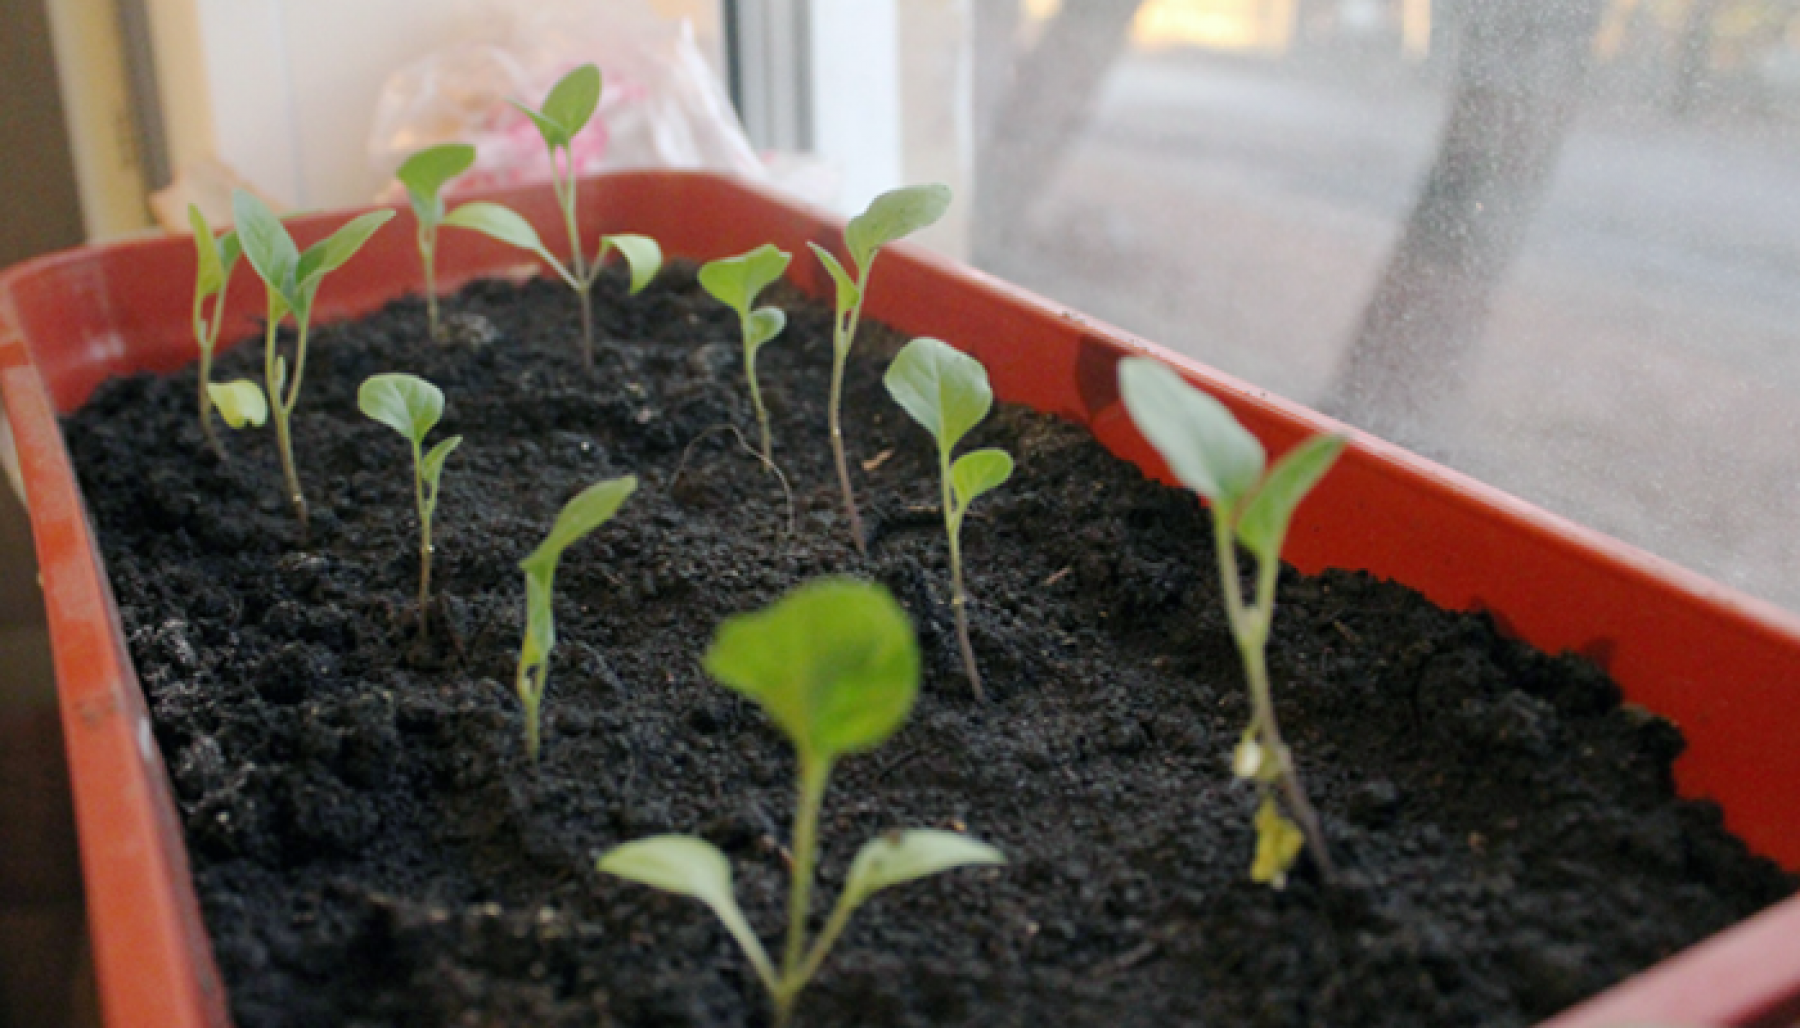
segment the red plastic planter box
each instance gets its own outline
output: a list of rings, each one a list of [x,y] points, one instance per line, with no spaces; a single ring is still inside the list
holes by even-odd
[[[75,249],[0,274],[0,383],[24,473],[53,640],[98,979],[107,1024],[124,1028],[226,1025],[226,1004],[187,872],[183,840],[112,599],[56,420],[112,374],[177,368],[196,356],[189,326],[194,250],[185,238]],[[1506,629],[1548,651],[1575,650],[1601,661],[1631,699],[1679,723],[1691,745],[1675,770],[1682,791],[1721,802],[1730,826],[1759,851],[1800,869],[1800,620],[1387,444],[1353,432],[1353,442],[1293,528],[1287,556],[1302,569],[1358,568],[1408,584],[1448,608],[1489,610]],[[1163,468],[1132,427],[1118,400],[1114,365],[1126,354],[1155,355],[1219,397],[1275,451],[1335,422],[921,249],[900,245],[885,256],[867,312],[907,333],[942,336],[985,362],[998,396],[1085,424],[1113,451],[1159,473]],[[1800,899],[1794,899],[1709,940],[1548,1023],[1556,1028],[1644,1023],[1781,1026],[1800,1016]],[[582,184],[583,224],[653,234],[670,253],[704,261],[770,241],[800,254],[809,240],[839,249],[841,226],[829,216],[743,183],[700,173],[627,173]],[[421,285],[411,226],[400,223],[376,235],[349,273],[330,277],[320,298],[320,318],[350,318]],[[439,262],[445,288],[519,265],[519,252],[468,233],[446,233]],[[228,339],[250,334],[262,300],[252,275],[238,274],[230,297]],[[502,194],[550,239],[562,234],[549,190]],[[324,235],[349,215],[328,213],[293,223],[302,246]],[[824,297],[829,283],[813,261],[795,262],[801,286]]]

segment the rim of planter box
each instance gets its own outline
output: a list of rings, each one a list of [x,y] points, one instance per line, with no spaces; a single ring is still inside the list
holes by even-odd
[[[887,248],[865,313],[907,334],[939,336],[983,360],[999,397],[1083,423],[1113,452],[1169,480],[1119,404],[1115,368],[1122,356],[1155,356],[1222,400],[1274,452],[1320,430],[1344,431],[1351,440],[1337,468],[1298,512],[1284,556],[1304,572],[1350,567],[1402,582],[1448,609],[1488,611],[1504,631],[1549,652],[1572,650],[1600,662],[1630,699],[1678,723],[1690,743],[1674,770],[1681,794],[1718,800],[1729,827],[1757,851],[1800,869],[1800,618],[1179,355],[911,244]],[[107,1025],[162,1028],[229,1024],[227,1005],[191,884],[182,832],[93,534],[57,422],[108,376],[132,370],[171,370],[195,359],[190,324],[194,250],[185,236],[78,247],[0,272],[0,389],[18,448],[49,619],[102,1009]],[[1593,1028],[1647,1021],[1775,1027],[1800,1014],[1800,896],[1726,930],[1544,1023],[1546,1028]],[[579,185],[582,224],[654,235],[671,255],[704,261],[769,242],[798,253],[809,240],[841,253],[841,219],[752,182],[704,172],[644,171],[595,176]],[[411,226],[398,223],[369,242],[353,273],[326,280],[316,318],[356,317],[421,286]],[[446,293],[475,278],[534,271],[518,251],[471,233],[446,233],[439,246],[439,283]],[[561,219],[548,186],[482,193],[515,208],[551,239]],[[250,275],[237,275],[228,298],[226,340],[250,336],[262,307]],[[303,247],[359,211],[297,217],[289,223]],[[829,296],[830,281],[812,261],[796,261],[788,278],[813,296]]]

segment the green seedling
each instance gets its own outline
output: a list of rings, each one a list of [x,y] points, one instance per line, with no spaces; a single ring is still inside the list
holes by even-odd
[[[856,274],[852,275],[829,251],[813,242],[809,244],[835,283],[835,313],[833,327],[833,365],[828,412],[830,439],[850,530],[858,552],[866,554],[866,541],[850,478],[841,425],[841,408],[844,373],[868,289],[873,263],[881,247],[938,221],[949,207],[952,193],[946,185],[934,184],[899,188],[876,197],[864,212],[846,225],[845,242]]]
[[[410,155],[396,171],[396,177],[406,189],[417,223],[417,239],[423,270],[430,336],[435,340],[441,338],[438,298],[435,273],[435,257],[438,229],[445,216],[445,205],[441,192],[445,184],[471,167],[476,157],[475,147],[462,143],[447,143],[424,148]]]
[[[739,317],[748,387],[760,430],[761,450],[765,463],[772,463],[772,441],[768,414],[761,395],[756,370],[756,357],[761,347],[781,332],[787,323],[784,311],[774,306],[755,307],[756,298],[767,287],[780,279],[790,263],[791,255],[769,243],[743,254],[710,262],[699,270],[698,281],[709,294],[735,311]]]
[[[937,439],[942,498],[952,576],[952,600],[961,654],[969,681],[977,698],[985,698],[969,632],[960,541],[961,528],[969,506],[976,498],[1006,482],[1013,472],[1013,460],[1003,449],[987,448],[973,451],[951,460],[955,448],[964,436],[989,414],[993,398],[985,370],[977,360],[932,337],[918,337],[907,344],[897,355],[883,379],[890,396]]]
[[[308,526],[307,508],[293,453],[290,422],[299,398],[305,370],[309,327],[317,292],[325,276],[343,266],[395,212],[387,209],[370,212],[349,221],[327,238],[300,252],[284,225],[260,199],[239,189],[233,195],[234,218],[243,253],[265,284],[267,296],[264,366],[268,403],[273,416],[288,496],[304,535]],[[279,349],[277,335],[280,322],[291,313],[298,329],[292,369]]]
[[[1304,440],[1270,468],[1263,448],[1218,401],[1190,386],[1162,363],[1136,357],[1120,363],[1119,382],[1123,401],[1137,427],[1163,457],[1179,481],[1209,501],[1228,622],[1246,672],[1252,700],[1252,718],[1233,755],[1234,774],[1257,784],[1260,800],[1254,823],[1258,842],[1251,872],[1253,880],[1281,887],[1303,848],[1311,850],[1316,865],[1328,882],[1336,875],[1322,832],[1276,720],[1265,656],[1273,614],[1281,551],[1294,510],[1333,465],[1346,442],[1341,436],[1323,435]],[[1257,561],[1253,603],[1243,601],[1235,546],[1242,545]]]
[[[488,202],[468,203],[450,212],[442,223],[481,232],[500,241],[535,254],[553,268],[578,296],[581,312],[583,365],[591,370],[594,364],[593,320],[591,291],[610,250],[617,250],[629,264],[631,292],[634,296],[654,278],[662,263],[661,247],[650,237],[632,234],[603,235],[591,265],[586,261],[576,214],[577,182],[571,146],[573,138],[585,127],[597,107],[602,87],[598,67],[588,63],[569,72],[552,89],[539,110],[513,100],[513,105],[533,120],[550,154],[553,187],[565,222],[571,253],[567,266],[550,253],[530,223],[506,207]]]
[[[193,329],[200,354],[198,381],[198,415],[204,438],[221,460],[226,459],[226,452],[212,425],[209,391],[212,360],[223,323],[227,287],[241,253],[236,231],[228,231],[216,240],[206,219],[198,207],[190,203],[187,214],[194,236],[197,258],[196,278],[192,314]],[[210,315],[206,311],[207,300],[212,300]]]
[[[386,373],[372,376],[363,382],[358,391],[358,408],[370,418],[394,429],[410,442],[413,461],[416,506],[420,524],[420,574],[418,595],[420,639],[428,638],[428,608],[433,551],[432,532],[433,518],[440,494],[439,485],[445,460],[462,442],[462,436],[453,436],[440,441],[427,452],[422,450],[425,438],[441,419],[445,397],[435,385],[413,375],[401,373]]]
[[[638,486],[636,476],[627,476],[591,485],[565,504],[546,539],[519,564],[526,578],[527,618],[515,685],[524,709],[526,752],[535,766],[541,747],[541,706],[546,691],[550,656],[556,641],[553,609],[554,579],[559,562],[566,549],[611,519]]]
[[[743,950],[773,1000],[777,1027],[788,1025],[798,996],[817,971],[857,908],[880,889],[959,867],[1004,864],[1004,856],[995,848],[951,832],[924,830],[893,831],[865,844],[852,862],[844,887],[818,938],[806,943],[820,808],[834,762],[842,756],[873,750],[895,732],[910,711],[918,689],[920,660],[917,643],[903,610],[883,587],[847,579],[826,579],[804,584],[767,609],[730,618],[720,628],[703,662],[709,675],[758,703],[789,739],[797,752],[799,784],[790,860],[791,879],[786,943],[778,970],[735,902],[728,859],[710,843],[690,836],[664,835],[624,844],[607,853],[598,864],[602,872],[702,901],[716,914]]]

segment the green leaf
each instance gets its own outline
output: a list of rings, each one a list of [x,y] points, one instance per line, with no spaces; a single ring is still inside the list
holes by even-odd
[[[553,569],[563,552],[571,545],[609,520],[638,487],[636,476],[625,476],[592,484],[565,504],[547,537],[521,564],[529,573],[534,567]]]
[[[720,627],[703,661],[708,674],[759,703],[786,733],[804,759],[829,762],[840,755],[872,749],[891,735],[907,717],[917,693],[920,671],[919,648],[905,613],[885,587],[845,578],[825,578],[798,587],[769,608],[728,618]]]
[[[422,444],[425,437],[440,420],[444,406],[444,395],[435,385],[414,375],[403,373],[384,373],[368,377],[358,389],[358,407],[366,416],[390,427],[416,444]]]
[[[521,215],[501,205],[484,201],[477,201],[460,206],[445,216],[442,224],[477,231],[506,244],[534,253],[552,267],[572,287],[578,286],[561,262],[546,249],[534,228]]]
[[[254,382],[242,379],[222,383],[206,383],[206,390],[210,400],[228,426],[235,430],[249,425],[259,427],[265,423],[268,415],[268,404],[262,389]]]
[[[412,153],[396,171],[395,176],[406,188],[413,201],[415,210],[422,213],[421,208],[442,210],[437,202],[442,187],[450,180],[463,173],[473,164],[476,157],[476,148],[466,143],[446,143],[427,147]]]
[[[233,211],[235,226],[244,253],[271,293],[280,298],[289,309],[300,310],[296,273],[300,260],[300,255],[287,229],[268,207],[257,197],[241,189],[233,192]]]
[[[421,476],[432,488],[434,496],[446,460],[463,441],[463,436],[450,436],[436,444],[424,457],[421,462]]]
[[[1309,438],[1291,450],[1273,466],[1245,508],[1236,527],[1238,539],[1260,560],[1278,560],[1294,510],[1336,462],[1346,443],[1344,436],[1320,435]]]
[[[194,237],[197,258],[196,295],[203,298],[218,293],[226,280],[218,243],[203,214],[196,205],[190,203],[187,209],[187,215]]]
[[[963,455],[955,460],[951,468],[952,487],[959,507],[965,510],[976,498],[1006,482],[1014,471],[1014,461],[1008,453],[998,448],[984,448]]]
[[[543,663],[554,648],[556,639],[553,611],[553,596],[555,564],[535,565],[521,563],[525,573],[527,600],[527,622],[522,645],[521,662],[526,667],[535,667]]]
[[[746,320],[746,335],[744,346],[754,354],[762,345],[781,333],[786,324],[786,316],[784,311],[775,307],[761,307],[752,312]]]
[[[229,230],[219,238],[217,243],[220,263],[222,268],[221,291],[224,289],[242,253],[241,244],[236,230]]]
[[[947,210],[952,198],[950,189],[940,183],[905,187],[882,194],[873,200],[866,211],[851,220],[846,227],[846,243],[861,274],[866,277],[871,262],[877,250],[884,245],[937,222]]]
[[[1296,861],[1304,846],[1304,836],[1301,830],[1281,812],[1272,796],[1265,795],[1254,818],[1254,824],[1257,840],[1251,875],[1253,881],[1280,889],[1285,887],[1287,873]]]
[[[997,866],[1007,864],[1004,856],[997,848],[956,833],[936,830],[909,830],[885,834],[865,844],[854,858],[845,883],[843,901],[853,908],[880,890],[961,867],[972,866]]]
[[[830,252],[817,244],[809,242],[808,244],[833,279],[836,289],[836,308],[840,317],[860,300],[861,290],[855,281]]]
[[[540,114],[553,122],[566,133],[564,145],[584,128],[596,109],[602,90],[602,77],[596,65],[590,63],[574,68],[555,84],[543,102]]]
[[[394,217],[396,212],[391,209],[381,209],[358,216],[337,229],[332,235],[308,248],[301,256],[295,273],[299,287],[310,303],[311,296],[324,276],[341,267],[358,252],[376,230]]]
[[[606,853],[598,862],[599,871],[636,883],[701,901],[712,910],[744,951],[766,986],[773,992],[777,986],[775,972],[762,945],[750,927],[735,899],[729,862],[717,848],[701,839],[680,835],[661,835],[623,844]]]
[[[930,337],[918,337],[907,344],[894,359],[883,379],[888,392],[910,415],[936,437],[943,452],[951,452],[962,437],[986,416],[993,402],[986,372],[979,362],[941,341]]]
[[[650,283],[661,268],[663,257],[660,245],[650,237],[634,234],[602,235],[593,273],[596,277],[603,264],[609,249],[615,249],[624,257],[630,272],[629,295],[636,295]]]
[[[1130,357],[1119,364],[1119,384],[1123,402],[1140,431],[1159,452],[1182,483],[1210,501],[1232,504],[1246,496],[1261,478],[1265,460],[1263,448],[1218,401],[1185,383],[1175,372],[1155,360]]]
[[[764,244],[746,253],[709,262],[698,271],[698,282],[709,294],[735,311],[742,317],[747,317],[759,294],[772,283],[780,279],[791,261],[791,255],[770,244]]]

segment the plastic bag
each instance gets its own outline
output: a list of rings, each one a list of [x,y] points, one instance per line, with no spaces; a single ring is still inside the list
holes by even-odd
[[[765,170],[750,145],[726,93],[696,43],[691,22],[663,20],[637,0],[617,0],[601,6],[587,0],[556,0],[502,11],[499,30],[482,34],[505,42],[465,42],[428,55],[392,74],[384,85],[368,141],[370,162],[387,176],[411,153],[424,146],[456,140],[477,146],[475,167],[453,184],[455,191],[548,180],[551,159],[533,123],[506,101],[515,98],[538,104],[557,80],[569,70],[591,60],[602,69],[603,91],[597,114],[569,148],[578,173],[627,168],[702,168],[762,178]],[[380,200],[394,200],[403,195],[396,182]]]

